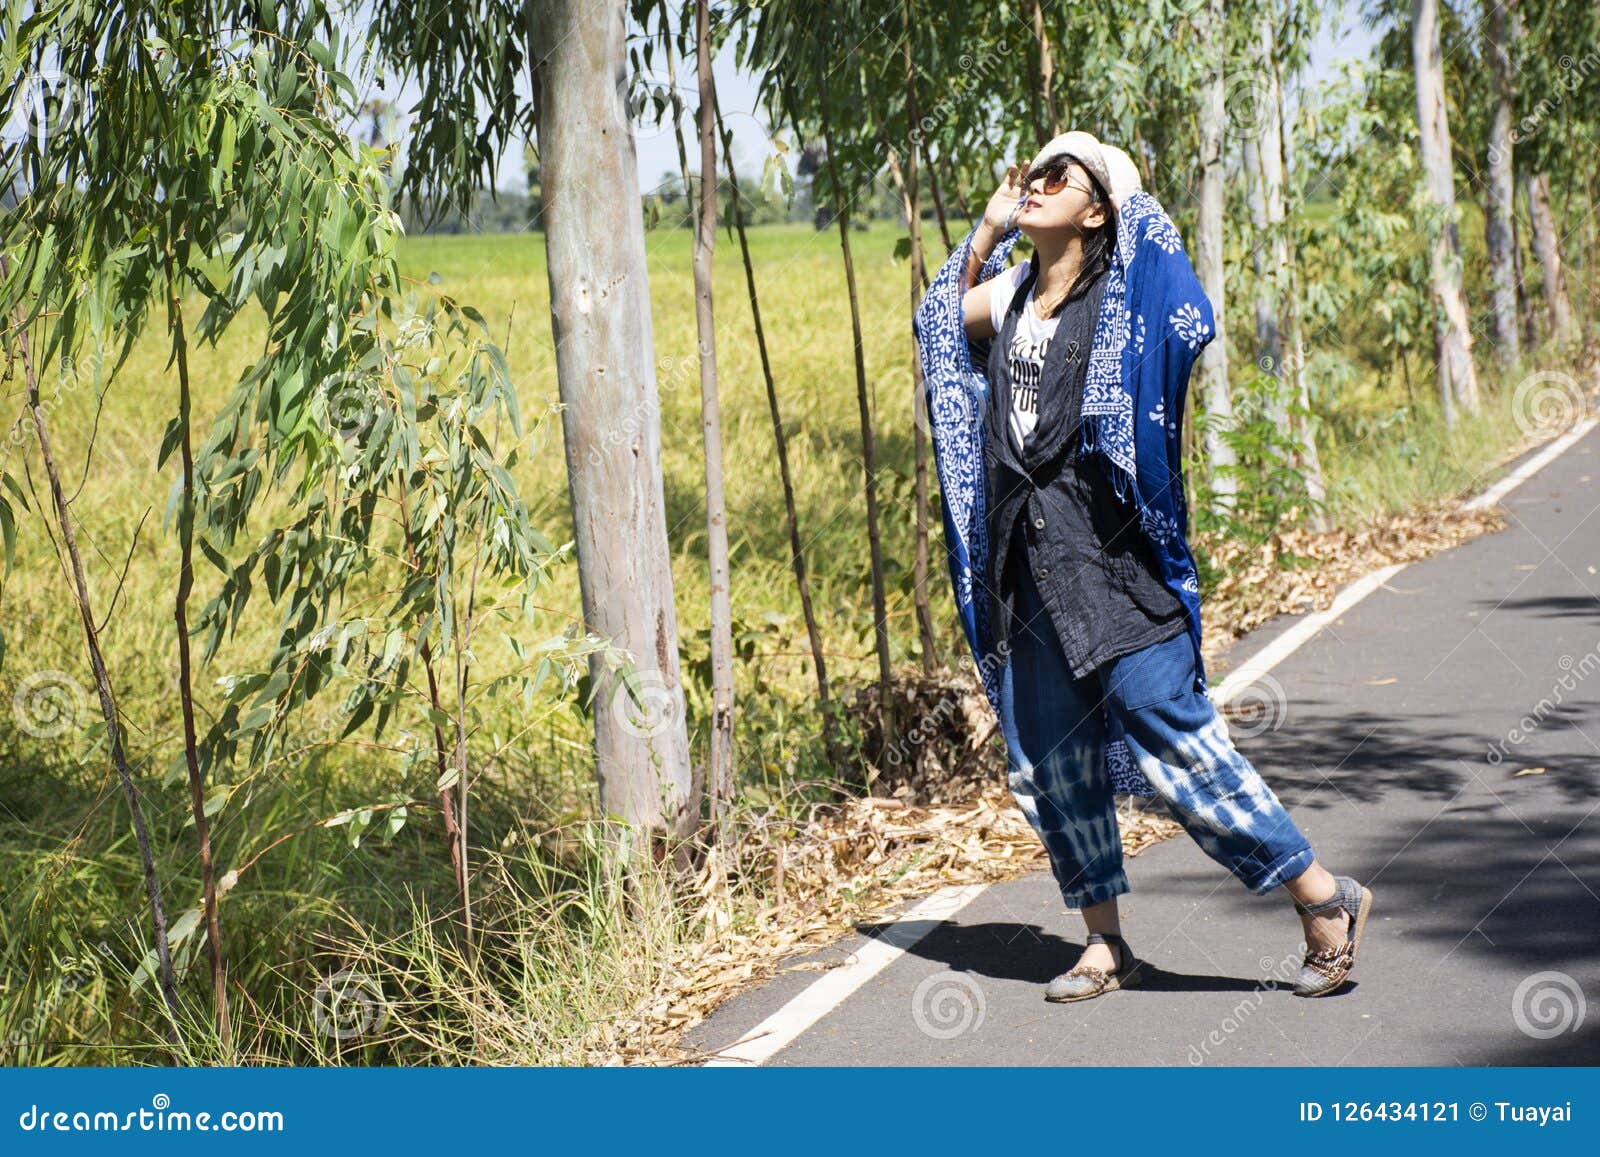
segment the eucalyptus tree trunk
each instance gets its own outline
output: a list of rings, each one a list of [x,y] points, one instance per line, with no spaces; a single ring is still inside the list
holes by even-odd
[[[1254,123],[1244,126],[1243,154],[1247,173],[1252,229],[1252,262],[1255,275],[1254,310],[1258,369],[1273,379],[1274,389],[1266,409],[1280,438],[1287,443],[1292,435],[1285,396],[1283,340],[1280,309],[1288,278],[1283,186],[1282,153],[1278,115],[1278,86],[1275,65],[1275,34],[1271,11],[1264,6],[1256,15],[1252,32],[1254,50],[1252,63],[1260,85]]]
[[[879,670],[879,695],[878,710],[881,734],[887,742],[892,677],[881,539],[879,528],[877,489],[876,439],[868,392],[859,304],[850,240],[850,211],[843,190],[831,125],[826,75],[818,83],[820,119],[830,175],[835,219],[839,228],[853,335],[853,349],[863,456],[864,483],[874,616],[874,631]]]
[[[1039,144],[1060,134],[1062,130],[1053,95],[1053,54],[1044,21],[1042,0],[1029,0],[1030,16],[1036,51],[1037,67],[1034,78],[1037,89],[1036,115],[1038,110],[1042,110],[1043,120],[1038,127],[1041,134]],[[909,53],[909,43],[906,47]]]
[[[631,652],[637,669],[638,703],[596,652],[590,667],[596,689],[595,745],[601,808],[646,836],[690,836],[698,820],[691,784],[662,479],[658,391],[635,148],[626,103],[625,0],[532,0],[529,11],[549,283],[565,444],[584,617],[589,628]],[[606,196],[594,195],[595,175],[603,176]]]
[[[734,798],[733,745],[734,690],[732,657],[730,569],[723,473],[723,459],[712,299],[712,263],[717,221],[715,97],[709,31],[708,0],[698,0],[696,7],[697,75],[699,90],[699,128],[701,148],[701,210],[695,260],[697,299],[697,325],[701,343],[702,419],[704,434],[711,609],[710,615],[713,694],[710,765],[713,815],[721,839],[727,835],[722,821]]]
[[[174,620],[179,662],[179,697],[184,741],[183,748],[198,850],[208,957],[211,973],[214,1016],[220,1042],[227,1058],[233,1060],[233,1040],[227,996],[226,969],[218,909],[218,894],[203,771],[199,760],[188,606],[192,590],[196,495],[192,435],[192,395],[187,353],[188,343],[177,277],[174,272],[172,247],[166,246],[163,256],[172,357],[178,370],[181,483],[178,525],[180,545],[180,566],[174,606]]]
[[[913,339],[910,359],[913,373],[915,542],[914,553],[914,601],[920,639],[923,672],[932,676],[941,663],[928,594],[930,500],[928,426],[921,360]],[[907,149],[902,182],[911,246],[908,318],[914,315],[927,286],[926,263],[923,248],[916,148]],[[920,110],[911,45],[911,0],[903,0],[901,11],[903,72],[907,107],[907,123],[912,126],[920,124]],[[894,152],[888,152],[893,163]]]
[[[1430,282],[1434,314],[1441,408],[1447,425],[1455,422],[1458,406],[1470,412],[1478,409],[1478,389],[1471,351],[1470,325],[1461,286],[1461,263],[1448,118],[1445,101],[1439,23],[1438,0],[1413,0],[1412,20],[1413,54],[1420,135],[1420,151],[1429,199]]]
[[[1530,349],[1537,345],[1538,335],[1536,320],[1527,286],[1527,276],[1522,250],[1520,218],[1513,212],[1512,221],[1512,247],[1515,275],[1516,293],[1521,344],[1523,348]]]
[[[953,159],[947,159],[950,173],[950,187],[955,200],[956,208],[967,221],[969,231],[977,218],[962,186],[960,172]]]
[[[1582,338],[1586,341],[1593,336],[1596,324],[1595,291],[1589,288],[1593,283],[1595,265],[1597,257],[1595,213],[1600,209],[1600,174],[1592,160],[1586,178],[1586,196],[1588,212],[1584,216],[1585,239],[1582,276],[1579,283],[1584,287],[1584,304],[1580,311]],[[1595,371],[1600,375],[1600,365]]]
[[[722,122],[720,107],[714,104],[730,184],[732,213],[740,245],[753,324],[765,384],[784,499],[786,523],[790,542],[792,568],[795,576],[818,686],[818,707],[822,720],[824,744],[831,767],[838,769],[844,766],[846,755],[838,734],[838,720],[830,708],[831,693],[820,629],[817,622],[807,573],[785,433],[759,306],[759,299],[743,214],[741,196],[732,162],[732,139]]]
[[[1308,384],[1305,373],[1304,346],[1298,295],[1298,262],[1290,231],[1292,223],[1285,205],[1280,233],[1285,279],[1280,305],[1284,339],[1284,374],[1294,406],[1291,424],[1295,439],[1296,462],[1309,498],[1316,506],[1310,520],[1315,529],[1326,527],[1326,513],[1322,506],[1326,493],[1319,453],[1316,444]],[[1292,128],[1285,111],[1280,60],[1274,59],[1274,116],[1279,126],[1280,172],[1286,177],[1290,171],[1290,147]]]
[[[710,593],[709,619],[712,702],[708,771],[711,818],[721,840],[726,834],[722,820],[733,796],[733,716],[734,708],[729,561],[714,323],[712,265],[716,233],[717,200],[715,107],[705,0],[695,0],[700,159],[699,202],[693,257],[700,378],[707,517],[707,546]],[[686,194],[693,187],[686,148],[679,126],[683,106],[676,81],[670,8],[662,3],[661,14],[665,52],[674,112],[673,136],[678,150]]]
[[[928,173],[931,196],[936,217],[947,255],[954,247],[947,221],[943,197],[939,182],[937,168],[931,161],[927,141],[924,137],[920,143],[921,154]]]
[[[1571,340],[1574,331],[1572,307],[1567,293],[1558,231],[1551,204],[1549,175],[1546,171],[1536,174],[1523,174],[1523,181],[1532,229],[1532,247],[1541,269],[1543,294],[1549,334],[1552,341],[1562,343]]]
[[[15,331],[25,380],[26,407],[39,443],[40,456],[61,537],[61,548],[66,557],[61,566],[69,574],[106,731],[107,750],[127,802],[139,856],[151,920],[152,941],[156,959],[155,977],[168,1017],[165,1034],[170,1042],[177,1043],[182,1021],[164,902],[139,790],[123,744],[121,717],[100,643],[99,630],[75,529],[77,522],[62,483],[47,422],[47,407],[42,403],[26,324],[18,324]],[[9,261],[0,253],[0,277],[9,276]],[[20,309],[14,320],[23,321]]]
[[[921,645],[922,668],[926,674],[932,675],[939,669],[940,661],[927,590],[928,579],[930,494],[928,476],[927,412],[921,361],[914,348],[912,359],[915,529],[913,595]],[[920,210],[916,185],[915,150],[909,150],[904,170],[894,148],[885,140],[885,154],[907,218],[911,242],[910,263],[910,313],[914,313],[928,287],[920,227]]]
[[[1219,506],[1233,506],[1238,482],[1232,471],[1238,460],[1233,446],[1224,434],[1233,424],[1225,319],[1226,306],[1223,234],[1226,193],[1224,164],[1225,78],[1222,0],[1208,0],[1195,19],[1197,41],[1206,61],[1199,99],[1198,216],[1196,235],[1196,273],[1213,309],[1215,334],[1198,361],[1201,401],[1210,420],[1204,436],[1208,484]]]
[[[1514,9],[1514,0],[1507,0],[1502,4],[1493,5],[1487,23],[1487,51],[1494,77],[1494,100],[1487,155],[1486,242],[1490,275],[1491,322],[1497,357],[1502,368],[1514,367],[1520,356],[1517,316],[1515,257],[1512,225],[1515,192],[1512,129],[1514,98],[1512,59],[1515,25],[1506,9]]]

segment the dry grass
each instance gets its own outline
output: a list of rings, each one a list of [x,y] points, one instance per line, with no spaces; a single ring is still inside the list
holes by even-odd
[[[652,1064],[696,1063],[710,1057],[682,1044],[682,1036],[732,996],[783,971],[789,958],[828,946],[860,926],[883,920],[902,904],[947,886],[1012,879],[1049,868],[1041,843],[1004,788],[1002,776],[991,776],[966,801],[920,806],[896,798],[866,797],[827,808],[791,836],[782,825],[757,825],[747,829],[732,858],[767,868],[773,885],[768,903],[733,915],[741,898],[726,886],[730,874],[714,859],[697,880],[703,937],[685,946],[669,975],[669,983],[646,1008],[638,1009],[616,1050],[599,1063]],[[1177,824],[1130,801],[1119,808],[1125,854],[1132,855],[1181,831]],[[787,967],[812,971],[833,966],[799,961]]]
[[[934,715],[926,736],[867,774],[826,765],[817,736],[815,686],[791,570],[759,359],[744,313],[719,310],[735,621],[755,642],[738,667],[742,812],[732,848],[691,879],[649,881],[628,905],[572,835],[598,813],[587,723],[559,702],[541,703],[533,718],[507,707],[482,729],[516,737],[487,754],[475,831],[480,943],[463,954],[450,924],[451,883],[438,829],[421,810],[392,845],[364,844],[358,853],[318,823],[345,807],[409,786],[408,772],[353,745],[293,767],[251,807],[217,817],[220,863],[239,864],[274,845],[228,897],[223,924],[247,1063],[685,1063],[680,1034],[742,988],[771,976],[788,961],[943,885],[1006,878],[1045,868],[1042,848],[1003,788],[1003,752],[945,602],[934,604],[944,653],[961,671],[928,680],[918,669],[913,596],[912,351],[905,325],[905,265],[892,259],[895,229],[855,237],[879,445],[891,636],[902,727]],[[0,853],[20,902],[1,921],[0,1036],[37,1022],[6,1058],[36,1063],[145,1063],[140,1006],[117,969],[143,952],[122,933],[143,909],[138,870],[87,725],[59,740],[30,739],[8,723],[0,732],[14,754],[0,770]],[[875,681],[874,617],[865,555],[852,346],[834,233],[779,225],[753,234],[816,605],[836,690]],[[158,529],[173,477],[151,465],[172,405],[162,334],[149,334],[105,399],[84,383],[57,383],[51,414],[82,499],[77,509],[101,601],[122,591],[104,638],[123,710],[145,765],[164,768],[177,748],[170,605],[176,541]],[[1256,548],[1211,545],[1226,572],[1204,615],[1209,655],[1273,615],[1323,606],[1350,576],[1389,562],[1429,554],[1497,525],[1433,500],[1467,485],[1504,441],[1504,423],[1433,441],[1423,417],[1328,447],[1330,495],[1351,531],[1317,537],[1290,528]],[[695,325],[687,230],[652,234],[650,252],[668,525],[691,718],[704,725],[707,604]],[[542,237],[410,238],[405,266],[482,309],[509,348],[526,414],[555,391]],[[29,522],[5,584],[12,680],[59,669],[87,687],[79,626],[47,538]],[[384,1033],[346,1040],[317,1033],[308,1009],[319,980],[343,967],[371,975],[394,1008]],[[151,775],[148,798],[165,883],[183,905],[199,895],[184,798]],[[517,467],[537,523],[559,542],[571,534],[564,457],[548,439]],[[242,324],[194,361],[206,413],[260,342],[260,327]],[[263,603],[204,676],[256,668],[276,632],[276,613]],[[549,588],[541,633],[557,630],[581,612],[574,567]],[[1178,832],[1169,819],[1130,809],[1122,825],[1128,855]],[[57,993],[74,960],[104,941],[92,1000]],[[718,301],[744,300],[742,268],[718,262]],[[484,642],[485,680],[514,668],[508,649]],[[1374,380],[1370,409],[1393,409],[1393,384]],[[1280,567],[1283,553],[1318,560],[1309,570]],[[1395,453],[1400,438],[1415,439],[1421,454]]]
[[[928,739],[911,747],[897,767],[870,777],[875,789],[886,793],[819,809],[800,830],[757,822],[746,828],[731,857],[743,872],[767,877],[769,902],[734,915],[742,901],[727,885],[731,873],[715,859],[696,881],[702,937],[682,946],[668,973],[669,984],[635,1014],[602,1064],[684,1064],[710,1059],[683,1045],[682,1036],[729,998],[784,971],[784,961],[830,943],[943,886],[1010,879],[1049,867],[1042,846],[1007,791],[993,713],[974,675],[965,670],[930,679],[917,670],[900,674],[895,689],[902,720],[931,722]],[[1383,566],[1424,558],[1506,525],[1495,509],[1468,511],[1459,497],[1403,513],[1379,515],[1361,526],[1315,532],[1292,526],[1251,550],[1232,543],[1202,542],[1227,573],[1203,608],[1206,661],[1221,657],[1236,640],[1277,615],[1325,609],[1348,581]],[[1117,808],[1125,856],[1182,833],[1158,803],[1129,798]],[[1502,465],[1559,432],[1534,431],[1500,456]],[[1285,570],[1279,558],[1289,553],[1315,565]],[[823,969],[833,965],[799,962],[788,968]],[[863,693],[857,711],[871,700]]]

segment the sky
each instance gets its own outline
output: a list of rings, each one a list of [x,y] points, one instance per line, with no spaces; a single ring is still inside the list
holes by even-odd
[[[764,119],[756,115],[756,84],[750,75],[735,69],[733,47],[727,44],[712,64],[724,120],[734,135],[734,166],[740,176],[757,176],[772,146]],[[1313,84],[1332,74],[1336,61],[1349,58],[1367,59],[1379,37],[1362,23],[1359,16],[1347,13],[1340,23],[1329,21],[1313,45],[1307,80]],[[676,147],[668,128],[635,127],[641,187],[647,191],[655,187],[666,172],[676,173],[680,167]],[[682,126],[691,156],[691,168],[698,171],[694,106],[698,103],[693,75],[679,78],[686,106]],[[664,85],[666,77],[650,78]]]
[[[772,149],[767,123],[756,111],[757,95],[755,77],[735,66],[733,44],[728,43],[712,63],[724,122],[734,135],[734,167],[741,176],[757,177]],[[1332,75],[1337,62],[1346,58],[1368,58],[1379,37],[1356,16],[1347,12],[1339,22],[1328,21],[1312,48],[1307,80],[1310,85]],[[679,173],[678,149],[668,125],[635,124],[640,189],[647,193],[659,186],[667,175]],[[699,99],[694,76],[680,60],[678,81],[685,109],[681,124],[693,171],[699,171],[695,108]],[[526,190],[522,147],[512,146],[503,158],[496,179],[496,187],[516,193]],[[368,91],[409,108],[416,98],[415,90],[398,89],[387,91],[369,83]],[[653,85],[666,86],[665,71],[658,68],[644,78]],[[791,166],[798,160],[796,153],[789,156]]]

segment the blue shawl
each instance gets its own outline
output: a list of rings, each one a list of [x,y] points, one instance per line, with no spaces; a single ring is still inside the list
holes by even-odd
[[[1120,499],[1135,503],[1163,581],[1183,603],[1195,652],[1196,690],[1205,692],[1197,570],[1185,536],[1186,502],[1181,471],[1181,423],[1190,369],[1214,333],[1214,314],[1184,251],[1178,230],[1154,197],[1140,191],[1127,198],[1117,216],[1117,240],[1091,350],[1083,401],[1084,443],[1108,475]],[[960,620],[988,699],[999,715],[1008,653],[991,634],[989,594],[981,580],[988,563],[983,418],[989,384],[983,363],[975,359],[963,327],[962,295],[975,227],[946,259],[914,314],[913,327],[922,363],[925,395],[940,489],[948,562]],[[1156,793],[1130,758],[1119,722],[1102,708],[1108,739],[1106,762],[1114,792],[1151,796]],[[978,284],[1000,273],[1022,230],[1014,227],[1005,234],[977,277]]]

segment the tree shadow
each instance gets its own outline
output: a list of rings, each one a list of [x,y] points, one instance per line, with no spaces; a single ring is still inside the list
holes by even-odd
[[[1553,618],[1569,621],[1582,615],[1600,621],[1600,599],[1582,596],[1551,596],[1499,600],[1485,599],[1475,600],[1479,605],[1486,606],[1498,612],[1520,612],[1543,618]]]
[[[1512,779],[1513,767],[1487,765],[1479,742],[1440,716],[1339,713],[1332,703],[1299,701],[1307,710],[1289,727],[1238,742],[1294,814],[1353,805],[1380,810],[1388,802],[1417,817],[1414,826],[1394,825],[1392,842],[1362,860],[1340,856],[1334,868],[1373,887],[1377,924],[1369,924],[1357,970],[1331,1000],[1354,993],[1364,981],[1404,991],[1409,1011],[1447,1035],[1444,1043],[1466,1063],[1520,1065],[1593,1064],[1600,1060],[1600,1028],[1584,1001],[1600,992],[1600,863],[1600,760],[1564,753],[1541,753],[1545,776]],[[935,925],[911,951],[954,971],[1043,985],[1075,959],[1081,944],[1026,921]],[[1196,975],[1160,969],[1145,961],[1144,988],[1188,992],[1286,989],[1292,982],[1261,977]],[[1243,922],[1261,916],[1263,898],[1196,879],[1194,903],[1223,906],[1219,914]],[[1475,982],[1462,993],[1445,987],[1460,982],[1464,966]],[[864,935],[882,934],[890,924],[862,925]]]

